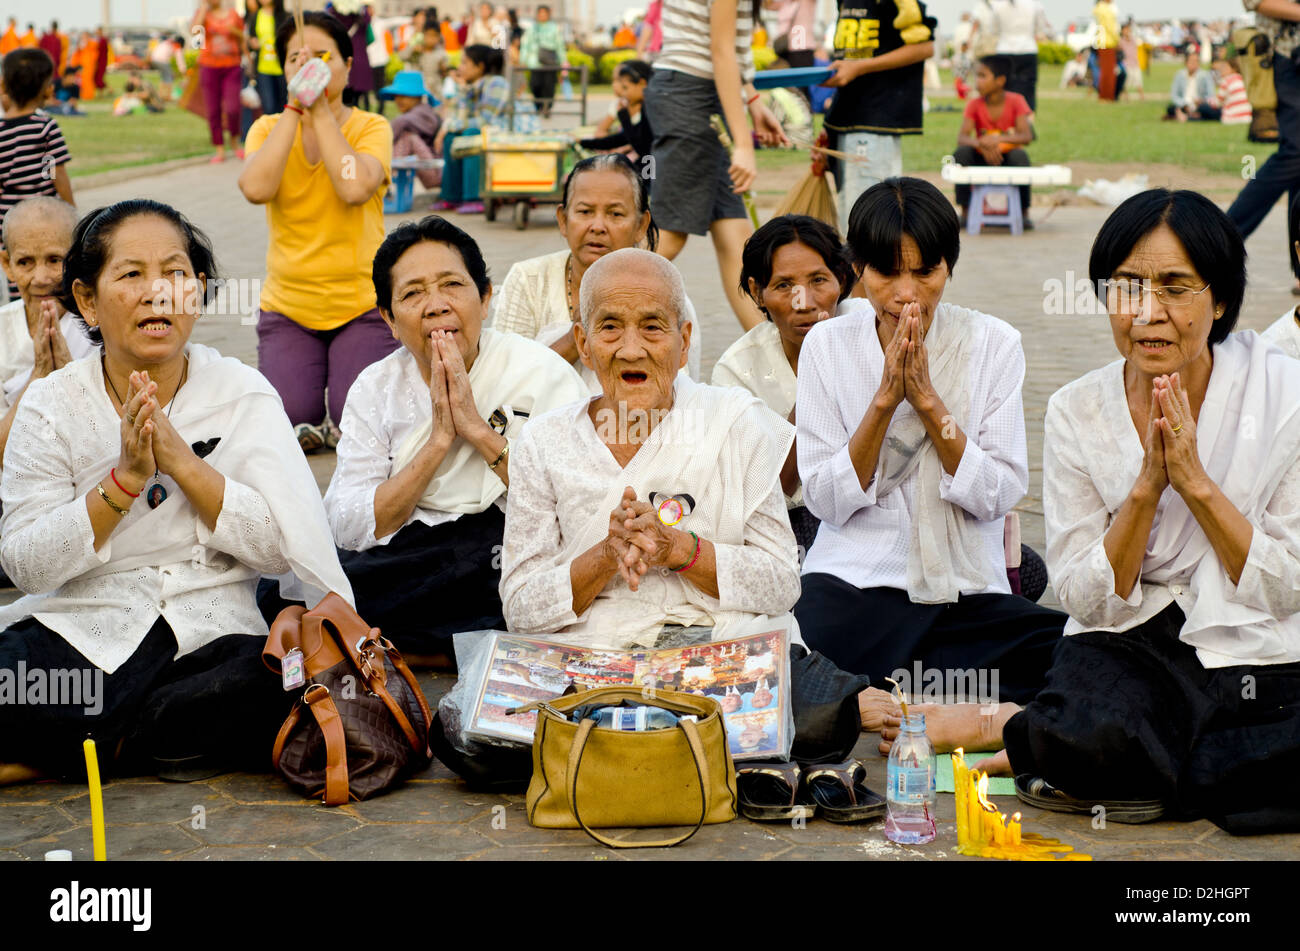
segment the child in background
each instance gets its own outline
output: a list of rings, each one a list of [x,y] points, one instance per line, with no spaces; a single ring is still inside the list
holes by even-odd
[[[653,132],[643,107],[645,91],[652,73],[651,65],[639,60],[628,60],[618,66],[612,85],[613,92],[618,97],[616,115],[620,127],[617,132],[596,138],[581,140],[580,146],[595,151],[617,150],[626,153],[631,161],[636,162],[639,158],[650,154],[653,141]]]
[[[970,92],[969,78],[973,65],[968,42],[962,42],[959,50],[953,57],[951,66],[954,82],[954,89],[959,99],[965,100]]]
[[[5,96],[4,117],[0,121],[0,228],[9,209],[24,199],[40,195],[56,196],[70,205],[75,204],[66,165],[71,157],[57,123],[40,108],[53,91],[54,63],[42,49],[21,48],[6,55],[0,65],[0,88]],[[8,286],[10,299],[16,299],[17,287],[11,282]]]
[[[394,83],[381,89],[379,94],[381,99],[393,98],[398,114],[391,122],[394,143],[393,158],[412,156],[422,159],[437,159],[434,148],[443,120],[433,107],[440,102],[429,89],[417,70],[405,70],[397,74]],[[416,169],[416,176],[427,190],[441,185],[442,172],[440,168]]]
[[[1030,159],[1022,147],[1032,141],[1033,135],[1030,125],[1031,110],[1025,98],[1018,93],[1006,92],[1005,87],[1011,64],[1006,55],[991,55],[980,59],[974,75],[979,96],[967,103],[954,160],[961,165],[987,165],[1030,166]],[[971,193],[970,185],[957,185],[955,189],[963,226],[966,222]],[[1020,186],[1020,197],[1025,229],[1033,227],[1028,215],[1030,186]]]
[[[1217,96],[1221,105],[1220,121],[1224,124],[1249,124],[1252,119],[1252,110],[1243,79],[1239,72],[1235,58],[1226,58],[1221,55],[1213,61],[1212,67],[1217,77]]]
[[[1091,87],[1088,77],[1088,58],[1089,50],[1081,49],[1075,55],[1074,59],[1067,62],[1063,69],[1059,85],[1061,89],[1072,87]]]

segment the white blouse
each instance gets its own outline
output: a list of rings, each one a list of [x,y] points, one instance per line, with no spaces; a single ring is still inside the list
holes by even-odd
[[[3,387],[3,405],[5,409],[12,405],[18,394],[29,381],[34,365],[34,346],[27,326],[24,302],[20,299],[0,307],[0,383]],[[84,332],[79,321],[71,315],[65,313],[60,320],[60,328],[73,361],[83,358],[96,349]]]
[[[515,333],[549,346],[568,332],[572,324],[566,290],[566,264],[571,252],[566,249],[517,262],[511,266],[495,297],[492,307],[492,326],[496,331]],[[701,328],[692,303],[687,296],[685,321],[693,325],[692,337],[685,370],[693,381],[700,378]],[[578,360],[574,365],[593,396],[600,395],[601,387],[594,372]]]
[[[875,476],[864,491],[849,455],[848,441],[867,411],[883,376],[884,356],[876,331],[874,311],[864,308],[819,324],[807,335],[799,358],[797,427],[798,464],[807,508],[822,521],[815,542],[804,561],[803,573],[830,573],[859,588],[886,587],[908,590],[908,562],[912,525],[917,509],[915,472],[889,493],[877,497]],[[1003,518],[1028,491],[1028,462],[1021,390],[1026,364],[1018,331],[991,315],[981,315],[981,335],[970,343],[974,356],[970,368],[970,409],[960,424],[968,439],[955,475],[943,471],[939,496],[978,520],[979,557],[985,565],[1005,565]],[[999,571],[991,584],[979,590],[962,590],[960,594],[1011,593],[1005,572]],[[904,402],[894,414],[912,411]]]
[[[1295,359],[1300,359],[1300,326],[1295,309],[1289,309],[1259,335],[1271,344],[1280,348],[1289,356]]]
[[[1227,623],[1240,605],[1262,610],[1291,632],[1279,638],[1290,649],[1267,656],[1251,656],[1221,634],[1196,650],[1205,668],[1242,664],[1287,662],[1300,659],[1300,550],[1300,460],[1282,472],[1260,519],[1247,515],[1254,532],[1243,570],[1235,587],[1224,577],[1225,591],[1198,588],[1192,571],[1159,583],[1147,572],[1163,519],[1186,514],[1186,505],[1172,487],[1167,487],[1159,500],[1140,581],[1126,599],[1115,594],[1113,570],[1103,544],[1115,513],[1126,500],[1141,471],[1144,449],[1130,414],[1123,380],[1124,362],[1119,359],[1062,387],[1049,400],[1045,421],[1043,481],[1048,567],[1053,586],[1070,617],[1063,633],[1068,635],[1087,630],[1125,631],[1144,623],[1176,601],[1189,618],[1194,610],[1211,622]],[[1216,362],[1200,419],[1229,397],[1231,383],[1219,369],[1221,351],[1216,344]],[[1252,464],[1245,459],[1228,458],[1198,430],[1198,450],[1208,470]],[[1250,415],[1274,411],[1270,408],[1232,407],[1231,430],[1243,434],[1246,426],[1258,426],[1261,433],[1270,428],[1268,421],[1250,421]],[[1192,541],[1204,542],[1204,531],[1195,525]],[[1289,370],[1300,372],[1300,365],[1287,360]],[[1228,338],[1253,338],[1244,331]]]
[[[556,633],[594,637],[601,646],[626,647],[634,643],[653,643],[655,636],[637,638],[668,623],[711,626],[721,614],[778,615],[789,612],[800,592],[795,545],[776,472],[733,484],[728,495],[733,501],[760,483],[771,486],[748,520],[736,533],[744,543],[714,542],[719,596],[714,599],[666,567],[650,569],[633,593],[620,575],[613,578],[581,619],[573,613],[570,561],[558,555],[583,531],[608,496],[611,486],[627,484],[628,471],[638,467],[638,458],[621,468],[596,432],[585,401],[535,418],[513,454],[510,492],[504,538],[501,591],[505,616],[511,631],[533,634]],[[740,440],[770,423],[745,417],[733,428]],[[594,608],[600,611],[596,632],[588,631]],[[783,456],[790,444],[786,435],[780,451]],[[672,446],[663,451],[678,452],[684,447]]]
[[[119,459],[121,421],[106,393],[100,359],[96,355],[69,365],[30,385],[16,412],[0,482],[4,518],[0,519],[0,563],[19,588],[32,594],[0,609],[0,630],[31,616],[56,632],[90,661],[110,674],[130,657],[160,615],[176,634],[178,657],[232,632],[265,636],[268,630],[254,598],[259,577],[290,571],[284,539],[265,495],[230,475],[214,452],[207,460],[225,476],[223,504],[214,529],[210,531],[171,477],[160,477],[169,497],[157,510],[150,510],[142,494],[97,552],[85,497]],[[200,359],[221,360],[214,350],[191,344],[191,378],[164,410],[186,441],[209,440],[248,407],[236,405],[217,410],[195,380]],[[250,393],[270,388],[258,372],[226,358],[220,367],[226,387],[237,388],[247,380]],[[351,598],[351,592],[331,549],[322,559],[325,584]],[[313,483],[300,451],[301,471],[272,473],[291,492]],[[282,420],[284,443],[294,442],[289,424],[272,392],[264,402],[279,415],[256,420],[263,427]],[[316,495],[292,514],[306,524],[314,512],[323,539],[328,536]],[[154,566],[126,550],[142,544],[168,550],[168,559]],[[186,402],[203,418],[196,428],[186,428]],[[176,534],[198,543],[178,551],[169,543]],[[260,459],[261,467],[275,462],[273,451]]]
[[[341,548],[359,551],[388,543],[396,533],[376,539],[374,501],[375,491],[396,472],[395,455],[415,431],[427,426],[432,413],[430,393],[414,357],[403,347],[363,370],[350,389],[340,425],[342,435],[337,450],[336,467],[323,501],[336,544]],[[483,346],[503,347],[505,354],[493,353],[507,365],[517,365],[517,379],[479,381],[471,368],[471,383],[482,412],[481,390],[501,387],[517,391],[521,385],[532,392],[509,400],[513,416],[504,435],[512,442],[529,417],[583,396],[582,381],[559,355],[533,342],[483,329]],[[432,527],[460,518],[460,513],[418,504],[402,527],[418,522]],[[480,474],[488,469],[488,462],[479,457],[474,466]],[[494,504],[505,511],[504,485]],[[513,444],[509,464],[513,482],[515,460]]]

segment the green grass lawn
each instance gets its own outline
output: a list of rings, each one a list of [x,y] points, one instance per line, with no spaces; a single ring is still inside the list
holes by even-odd
[[[1178,63],[1157,62],[1146,78],[1146,101],[1132,99],[1106,104],[1080,90],[1057,90],[1062,66],[1040,66],[1036,127],[1039,139],[1028,149],[1034,164],[1071,163],[1168,164],[1181,166],[1193,174],[1240,176],[1245,155],[1260,165],[1275,148],[1247,142],[1244,127],[1205,123],[1169,123],[1160,121]],[[115,117],[111,113],[111,102],[125,81],[124,74],[109,74],[110,88],[101,99],[83,106],[89,114],[85,118],[57,117],[74,159],[70,171],[74,177],[112,169],[205,154],[209,149],[206,123],[172,103],[164,113]],[[952,92],[951,76],[943,71],[943,90],[930,98],[931,110],[924,118],[924,135],[903,137],[903,167],[912,171],[939,170],[944,156],[952,153],[960,126],[962,104]],[[803,151],[762,150],[758,155],[760,169],[780,169],[808,162]],[[608,95],[608,87],[590,87],[589,95]],[[595,122],[598,110],[589,109],[589,118]],[[146,75],[156,83],[156,73]]]
[[[1246,141],[1246,126],[1224,126],[1218,123],[1177,123],[1161,121],[1178,63],[1155,62],[1145,79],[1146,101],[1132,98],[1113,103],[1101,102],[1081,89],[1058,90],[1062,66],[1040,66],[1036,122],[1037,140],[1028,149],[1035,165],[1081,163],[1164,164],[1179,165],[1194,174],[1240,175],[1245,155],[1260,165],[1276,148]],[[952,92],[951,75],[943,71],[943,91],[930,97],[931,111],[924,116],[924,135],[903,137],[903,167],[909,171],[939,170],[944,157],[955,149],[964,105]],[[761,151],[759,157],[760,168],[775,169],[807,161],[803,152]]]

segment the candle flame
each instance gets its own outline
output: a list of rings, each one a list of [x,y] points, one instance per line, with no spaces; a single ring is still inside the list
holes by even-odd
[[[984,811],[991,812],[996,812],[995,808],[989,801],[987,797],[988,783],[988,777],[987,773],[980,773],[976,788],[977,800]]]
[[[1020,822],[1022,814],[1019,812],[1015,812],[1012,816],[1012,822]]]

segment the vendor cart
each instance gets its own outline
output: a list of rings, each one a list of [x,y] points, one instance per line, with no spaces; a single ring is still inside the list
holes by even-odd
[[[500,208],[512,204],[511,215],[516,229],[526,229],[532,207],[539,202],[559,202],[562,197],[564,177],[572,165],[573,139],[570,133],[557,131],[529,133],[508,133],[488,128],[484,130],[482,141],[482,176],[480,193],[487,221],[494,221]]]

